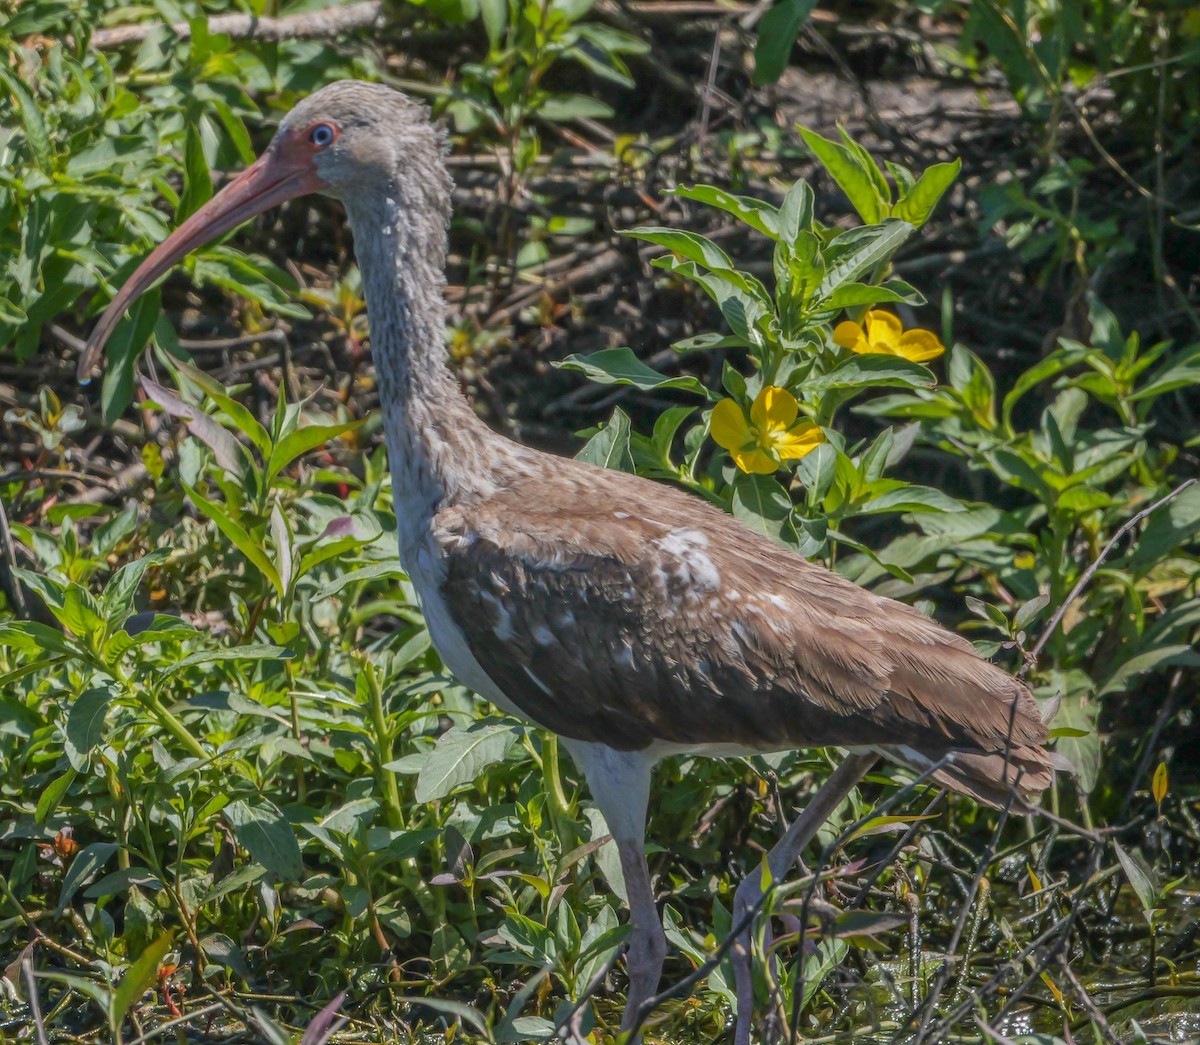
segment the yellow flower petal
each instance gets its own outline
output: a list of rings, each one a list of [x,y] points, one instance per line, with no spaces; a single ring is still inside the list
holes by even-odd
[[[867,339],[873,346],[893,346],[903,333],[903,326],[898,317],[893,314],[880,310],[871,310],[865,315],[865,326]],[[874,351],[880,351],[878,347]]]
[[[785,389],[777,386],[765,386],[756,397],[751,407],[750,415],[752,423],[757,427],[760,440],[772,429],[786,429],[792,425],[798,414],[798,403],[794,396]]]
[[[726,398],[719,401],[713,409],[710,424],[710,432],[715,442],[726,450],[737,451],[754,440],[754,436],[749,427],[746,417],[738,403],[731,399]]]
[[[857,347],[858,343],[866,340],[862,325],[848,320],[840,323],[833,329],[832,340],[836,345],[849,349],[860,351]]]
[[[798,459],[804,457],[826,440],[824,434],[818,426],[810,422],[805,422],[790,429],[786,434],[775,441],[775,450],[782,459]]]
[[[775,472],[779,467],[776,461],[763,451],[758,449],[732,451],[732,455],[737,465],[742,471],[752,474],[770,474]]]
[[[917,329],[905,332],[899,339],[895,347],[895,353],[911,361],[918,362],[923,362],[937,357],[944,353],[945,348],[938,338],[932,333],[926,330]]]

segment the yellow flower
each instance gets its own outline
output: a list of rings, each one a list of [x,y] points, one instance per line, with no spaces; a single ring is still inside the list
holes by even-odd
[[[863,324],[845,320],[833,330],[833,340],[835,344],[861,354],[887,354],[899,356],[914,362],[926,362],[944,353],[945,347],[934,334],[926,330],[917,329],[905,331],[900,320],[890,313],[879,310],[867,311]]]
[[[711,431],[714,441],[731,453],[738,467],[745,472],[755,474],[771,474],[778,469],[782,460],[803,458],[825,440],[820,428],[808,420],[798,420],[799,409],[796,398],[785,389],[775,386],[766,386],[755,398],[748,418],[740,405],[732,399],[723,399],[714,406],[711,418]]]

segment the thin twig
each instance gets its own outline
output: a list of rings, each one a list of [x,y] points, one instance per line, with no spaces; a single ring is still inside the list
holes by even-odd
[[[24,958],[21,963],[22,972],[25,978],[31,1019],[35,1029],[38,1045],[48,1045],[47,1038],[40,1007],[34,970],[32,962],[29,958]]]
[[[1111,1045],[1122,1045],[1121,1041],[1112,1029],[1104,1015],[1092,999],[1072,969],[1066,956],[1060,953],[1058,957],[1058,962],[1060,969],[1068,981],[1076,998],[1099,1030],[1102,1037]]]

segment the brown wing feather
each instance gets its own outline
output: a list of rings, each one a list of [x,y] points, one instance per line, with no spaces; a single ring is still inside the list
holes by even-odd
[[[1015,678],[976,655],[969,643],[904,604],[881,598],[763,539],[697,498],[629,476],[564,462],[565,476],[551,489],[520,479],[483,503],[445,508],[435,521],[449,568],[442,594],[478,662],[509,699],[532,719],[566,736],[637,750],[657,741],[681,745],[728,745],[764,750],[809,746],[878,746],[933,760],[952,750],[961,757],[938,777],[948,785],[995,802],[1019,767],[1024,791],[1040,791],[1053,779],[1050,758],[1042,748],[1047,733],[1034,701]]]

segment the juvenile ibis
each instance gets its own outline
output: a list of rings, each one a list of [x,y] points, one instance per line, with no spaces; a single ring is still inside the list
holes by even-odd
[[[1043,747],[1048,734],[1036,704],[1020,681],[977,655],[969,643],[905,604],[879,597],[761,537],[705,502],[669,486],[530,449],[492,432],[469,407],[446,363],[443,291],[451,185],[443,160],[444,138],[423,106],[384,86],[345,80],[317,91],[288,113],[265,153],[162,242],[127,281],[95,327],[80,364],[80,378],[89,378],[112,329],[134,299],[186,253],[278,203],[314,191],[343,201],[365,287],[393,483],[401,559],[419,597],[433,643],[453,675],[497,707],[557,732],[581,771],[618,847],[630,908],[626,1028],[658,985],[666,947],[643,849],[651,767],[670,755],[735,755],[830,745],[850,752],[767,857],[775,878],[783,878],[823,822],[881,755],[922,770],[951,755],[932,777],[945,786],[997,805],[1015,788],[1022,805],[1051,784],[1056,761]],[[737,1003],[735,1042],[749,1045],[753,998],[748,928],[733,947]],[[735,894],[735,923],[760,897],[761,875],[751,873]]]

